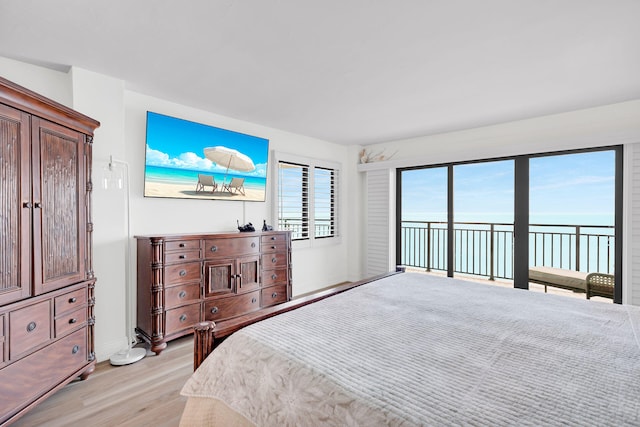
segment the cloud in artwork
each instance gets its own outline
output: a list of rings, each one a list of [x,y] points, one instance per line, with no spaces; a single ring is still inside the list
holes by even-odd
[[[173,168],[218,173],[225,173],[227,169],[225,165],[217,164],[206,158],[201,157],[192,152],[188,152],[182,153],[176,157],[172,158],[167,154],[161,151],[153,149],[147,145],[146,150],[146,164],[150,166],[166,167]],[[251,172],[243,172],[244,175],[251,176],[266,177],[267,167],[266,163],[256,164],[256,169]]]

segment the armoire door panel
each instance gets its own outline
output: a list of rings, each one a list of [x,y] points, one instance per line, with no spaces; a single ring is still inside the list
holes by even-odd
[[[34,167],[40,174],[34,173],[33,193],[34,245],[34,289],[36,294],[47,292],[85,279],[85,266],[84,268],[86,221],[83,214],[85,188],[80,188],[79,183],[84,181],[83,137],[80,133],[40,119],[34,119],[32,132],[39,135],[39,142],[33,144],[32,155]]]
[[[0,259],[0,304],[4,304],[25,298],[31,295],[30,258],[31,222],[31,196],[30,191],[31,183],[29,177],[30,164],[29,153],[30,140],[29,115],[4,105],[0,105],[0,219],[0,247],[4,248]]]

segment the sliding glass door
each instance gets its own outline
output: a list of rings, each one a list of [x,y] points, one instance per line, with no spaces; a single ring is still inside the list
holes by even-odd
[[[589,273],[601,273],[598,282],[609,279],[610,289],[600,288],[596,295],[603,293],[613,299],[613,282],[609,276],[615,275],[616,245],[615,231],[616,217],[616,150],[589,152],[542,156],[530,159],[530,178],[529,193],[530,197],[529,234],[529,272],[531,281],[559,293],[565,292],[592,293],[592,289],[587,289],[587,277]]]
[[[455,274],[483,276],[493,280],[497,278],[509,279],[513,277],[513,235],[514,213],[514,160],[503,160],[465,164],[453,166],[453,182],[454,252],[455,266],[454,270]]]
[[[622,290],[620,278],[615,272],[620,270],[621,258],[622,184],[622,147],[522,156],[511,158],[449,164],[422,168],[400,169],[397,175],[398,189],[397,264],[429,271],[441,271],[449,276],[462,275],[492,280],[512,281],[513,287],[540,289],[535,274],[538,267],[554,268],[585,276],[589,273],[608,275],[611,283],[615,278],[615,288],[607,297],[621,303]],[[573,289],[584,293],[586,289]]]
[[[448,246],[447,218],[448,208],[448,168],[437,167],[403,171],[399,181],[402,208],[398,217],[400,221],[399,235],[399,264],[424,269],[428,271],[438,270],[447,272],[448,266],[447,252]]]

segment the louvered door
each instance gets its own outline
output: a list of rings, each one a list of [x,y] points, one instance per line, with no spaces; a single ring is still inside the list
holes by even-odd
[[[83,150],[84,136],[80,133],[69,129],[34,117],[32,127],[34,138],[32,145],[32,159],[34,171],[33,196],[34,246],[34,292],[39,294],[63,287],[85,279],[85,251],[86,221],[84,217],[84,198],[86,189],[79,186],[84,182],[84,154]]]
[[[6,106],[0,104],[0,247],[2,251],[0,255],[0,304],[4,304],[30,296],[30,255],[31,227],[30,220],[31,210],[29,144],[29,115]]]

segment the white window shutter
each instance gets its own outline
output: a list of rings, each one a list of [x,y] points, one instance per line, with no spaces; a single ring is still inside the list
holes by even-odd
[[[366,238],[366,276],[372,276],[385,273],[392,270],[395,263],[395,245],[393,229],[394,225],[395,213],[392,197],[395,193],[392,189],[393,181],[392,171],[387,169],[371,170],[366,172],[366,184],[367,218],[365,230]]]

